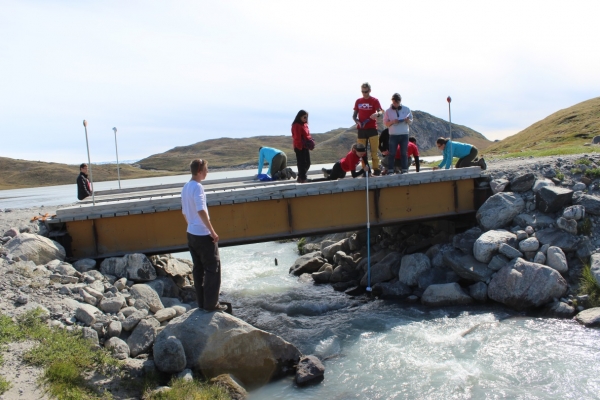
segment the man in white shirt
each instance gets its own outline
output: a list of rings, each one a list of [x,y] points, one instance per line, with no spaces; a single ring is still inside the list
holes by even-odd
[[[388,165],[390,169],[387,174],[393,174],[394,159],[397,147],[400,145],[401,155],[400,153],[401,173],[408,173],[408,150],[409,126],[413,121],[413,117],[409,108],[401,104],[402,99],[399,93],[394,93],[392,97],[392,103],[389,109],[385,111],[383,120],[385,125],[389,130],[389,142]]]
[[[193,270],[194,283],[199,307],[209,311],[225,311],[227,306],[219,304],[219,296],[221,280],[221,266],[218,245],[219,236],[215,231],[211,224],[206,203],[206,198],[201,181],[206,178],[208,171],[207,160],[196,159],[191,162],[190,167],[192,178],[183,188],[181,194],[182,212],[187,223],[187,231],[188,245],[194,265]]]

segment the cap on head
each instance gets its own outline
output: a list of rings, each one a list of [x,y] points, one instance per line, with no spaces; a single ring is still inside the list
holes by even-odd
[[[401,99],[402,99],[400,94],[398,93],[394,93],[392,96],[392,100],[401,101]]]

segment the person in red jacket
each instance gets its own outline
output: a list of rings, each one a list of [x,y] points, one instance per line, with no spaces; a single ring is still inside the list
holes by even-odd
[[[309,150],[304,144],[306,140],[312,140],[308,125],[308,113],[304,110],[300,110],[297,114],[292,124],[291,130],[292,134],[294,151],[296,155],[298,174],[297,183],[303,183],[307,182],[307,171],[309,170],[311,163]]]
[[[361,143],[358,143],[353,145],[351,149],[347,155],[339,161],[335,163],[332,169],[321,168],[325,178],[329,180],[334,180],[344,178],[347,172],[351,173],[353,178],[366,174],[365,171],[369,171],[370,169],[366,155],[366,150],[365,145]],[[358,172],[356,172],[356,167],[362,159],[365,166]]]

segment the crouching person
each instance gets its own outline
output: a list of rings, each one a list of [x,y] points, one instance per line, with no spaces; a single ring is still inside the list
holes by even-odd
[[[335,163],[332,169],[321,168],[325,178],[329,180],[334,180],[344,178],[347,172],[350,172],[353,178],[363,175],[368,171],[370,171],[370,167],[366,155],[366,149],[364,144],[360,143],[353,145],[351,149],[347,155],[339,161]],[[355,171],[357,166],[362,159],[365,166],[359,171]]]

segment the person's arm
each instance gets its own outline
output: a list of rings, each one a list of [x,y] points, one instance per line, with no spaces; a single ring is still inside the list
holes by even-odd
[[[220,240],[218,235],[213,228],[207,213],[206,210],[200,210],[199,212],[198,210],[198,214],[205,226],[209,229],[210,233],[210,235],[213,239],[213,242],[216,243]]]
[[[89,180],[86,183],[86,180],[81,174],[78,179],[78,182],[85,192],[86,193],[86,197],[88,197],[92,195],[92,191],[88,184]]]
[[[264,153],[262,149],[259,152],[258,170],[258,172],[259,176],[262,172],[263,167],[264,163]]]
[[[413,118],[412,113],[409,109],[409,112],[407,116],[404,121],[409,125],[411,125],[413,122]]]
[[[384,120],[384,125],[388,128],[393,125],[398,123],[400,121],[397,119],[389,119],[388,113],[386,112],[384,112],[384,117],[383,122]]]
[[[358,118],[358,110],[354,110],[353,115],[353,119],[356,124],[357,129],[361,129],[361,124]]]
[[[420,163],[419,156],[416,156],[415,154],[414,158],[415,162],[416,172],[420,172]]]

